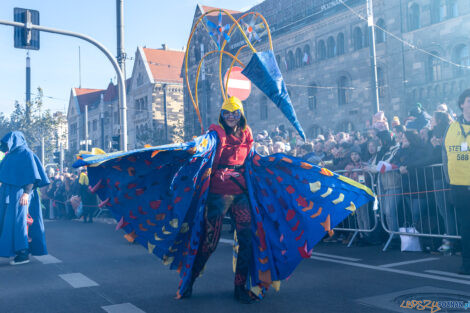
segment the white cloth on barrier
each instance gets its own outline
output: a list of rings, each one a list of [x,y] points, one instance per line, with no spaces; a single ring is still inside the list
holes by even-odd
[[[422,251],[419,238],[420,237],[416,236],[400,235],[401,241],[401,251],[405,251],[420,252]],[[416,229],[415,227],[400,227],[398,232],[404,233],[417,234],[419,233]]]

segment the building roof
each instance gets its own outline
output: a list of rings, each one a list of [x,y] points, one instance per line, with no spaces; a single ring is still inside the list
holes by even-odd
[[[85,105],[91,106],[99,102],[101,97],[101,95],[105,93],[105,90],[100,89],[78,88],[74,88],[75,93],[77,97],[78,103],[80,108],[80,112],[84,112],[84,109]]]
[[[226,11],[231,14],[233,14],[242,13],[242,12],[234,10],[229,10],[229,9],[213,7],[202,5],[201,6],[203,13],[207,12],[211,10],[218,10],[222,9]],[[207,15],[211,16],[215,16],[219,14],[218,12],[212,12]]]
[[[182,77],[180,77],[180,71],[182,67],[184,56],[184,51],[158,49],[142,48],[145,54],[150,70],[155,81],[164,82],[173,82],[182,83],[183,81]]]

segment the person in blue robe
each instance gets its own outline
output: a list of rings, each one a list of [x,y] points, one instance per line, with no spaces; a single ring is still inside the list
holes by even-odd
[[[39,159],[29,148],[22,132],[14,131],[5,135],[1,140],[1,151],[7,153],[0,164],[0,257],[9,258],[15,256],[10,264],[15,265],[29,263],[29,254],[36,255],[43,255],[47,254],[45,235],[39,195],[37,189],[50,183]]]

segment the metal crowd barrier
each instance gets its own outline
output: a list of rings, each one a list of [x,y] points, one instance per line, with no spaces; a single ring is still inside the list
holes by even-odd
[[[445,179],[442,163],[419,168],[408,169],[408,173],[401,174],[399,169],[378,174],[377,192],[379,201],[381,222],[383,229],[390,235],[383,249],[385,252],[395,235],[404,235],[421,237],[455,239],[460,239],[456,213],[450,201],[449,187]]]
[[[350,247],[361,232],[365,234],[374,232],[379,224],[378,220],[380,215],[377,212],[377,202],[367,204],[356,209],[354,213],[349,215],[344,221],[334,228],[335,231],[353,232],[353,235],[349,241],[347,247]],[[363,169],[354,169],[352,170],[339,170],[334,172],[336,173],[351,178],[368,187],[375,193],[376,187],[374,176],[369,172]]]

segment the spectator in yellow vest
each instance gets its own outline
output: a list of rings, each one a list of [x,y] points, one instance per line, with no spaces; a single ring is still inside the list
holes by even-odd
[[[450,184],[452,197],[456,210],[457,218],[460,224],[459,228],[462,242],[462,265],[459,274],[470,275],[470,152],[469,148],[470,144],[470,89],[466,89],[460,96],[458,100],[458,104],[463,114],[449,126],[444,139],[444,160],[446,176]]]

